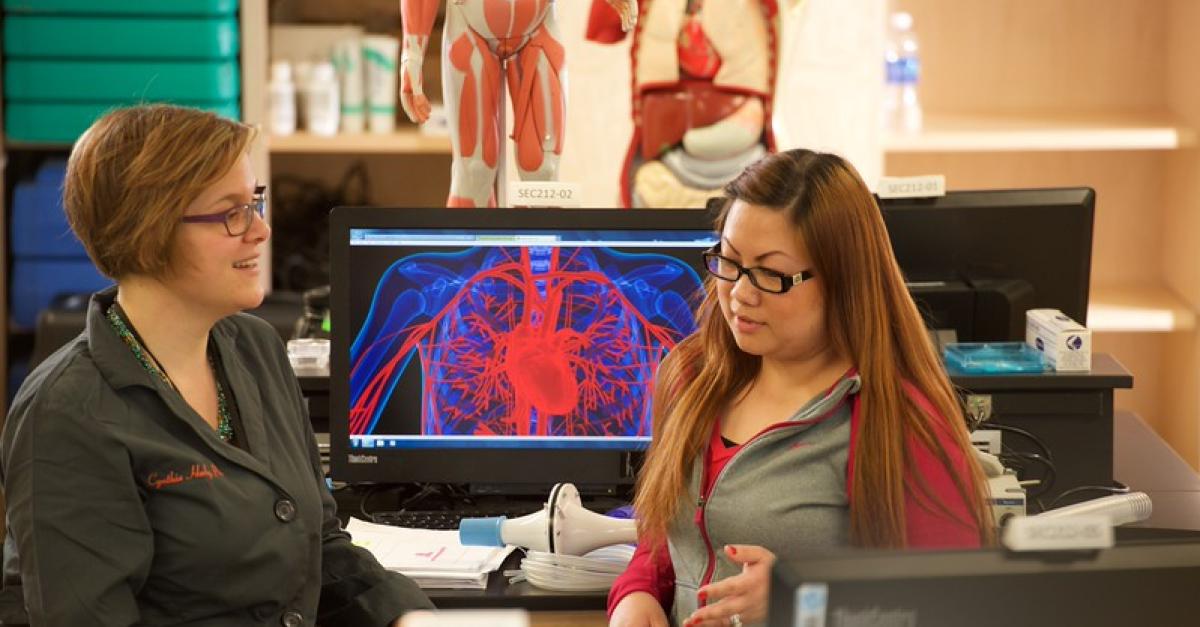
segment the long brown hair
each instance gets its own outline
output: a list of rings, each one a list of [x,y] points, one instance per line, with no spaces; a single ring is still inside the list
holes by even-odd
[[[862,418],[855,441],[854,472],[849,490],[851,542],[860,547],[901,547],[906,546],[905,477],[912,464],[906,442],[920,442],[947,467],[985,542],[991,544],[994,533],[982,472],[970,449],[969,437],[954,390],[926,335],[925,327],[899,270],[877,203],[853,167],[836,155],[798,149],[764,157],[724,188],[727,199],[715,226],[720,233],[734,199],[786,213],[811,256],[814,273],[821,278],[825,293],[827,329],[833,349],[854,363],[863,381],[858,403]],[[698,315],[698,331],[677,345],[659,367],[654,398],[653,439],[638,481],[635,503],[642,533],[648,537],[664,537],[686,491],[688,471],[706,445],[715,421],[737,394],[757,378],[762,360],[739,349],[720,311],[713,279],[709,277]],[[971,472],[960,477],[934,430],[947,433]],[[922,410],[904,389],[906,382],[921,392],[944,421]],[[916,488],[928,492],[918,479]]]

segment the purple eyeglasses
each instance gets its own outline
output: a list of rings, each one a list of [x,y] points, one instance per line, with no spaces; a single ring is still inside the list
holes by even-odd
[[[184,223],[223,223],[229,235],[233,237],[239,237],[245,235],[252,226],[255,213],[260,217],[264,216],[265,210],[265,185],[260,185],[255,187],[253,201],[228,209],[208,214],[185,216],[180,221]]]

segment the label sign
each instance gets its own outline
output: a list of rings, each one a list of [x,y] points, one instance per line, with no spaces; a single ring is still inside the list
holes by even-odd
[[[903,177],[882,177],[879,182],[877,192],[878,198],[915,198],[944,196],[946,192],[945,175],[927,175],[925,176]]]
[[[511,183],[508,192],[509,204],[514,207],[547,207],[576,208],[581,205],[581,197],[579,187],[576,183],[544,181],[517,181]]]

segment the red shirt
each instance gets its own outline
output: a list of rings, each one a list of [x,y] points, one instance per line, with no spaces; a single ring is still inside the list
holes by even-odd
[[[955,486],[953,476],[928,448],[911,439],[909,443],[916,475],[921,476],[932,494],[937,495],[952,515],[948,516],[929,502],[920,491],[906,490],[905,510],[908,547],[915,549],[954,548],[975,548],[980,546],[978,528],[962,524],[964,520],[973,520],[971,511]],[[675,577],[666,540],[662,539],[655,547],[646,542],[639,543],[626,570],[613,584],[608,597],[608,611],[609,617],[621,599],[634,592],[647,592],[654,596],[663,608],[669,608],[673,600]],[[702,493],[707,494],[719,473],[742,445],[726,446],[721,438],[718,424],[710,440],[702,484]],[[965,460],[944,426],[934,431],[942,448],[946,450],[956,474],[964,476],[969,472]],[[854,469],[854,444],[859,427],[858,404],[855,400],[851,418],[850,452],[847,473],[847,489],[851,485]],[[926,397],[910,385],[905,384],[906,390],[917,404],[930,415],[937,415]],[[651,548],[656,549],[652,559]]]

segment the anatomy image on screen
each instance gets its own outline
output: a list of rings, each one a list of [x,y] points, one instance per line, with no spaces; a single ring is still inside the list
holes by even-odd
[[[616,436],[649,437],[653,373],[668,350],[696,328],[693,312],[702,282],[695,269],[677,258],[656,252],[595,246],[501,245],[410,249],[383,246],[375,249],[388,262],[359,313],[352,314],[354,341],[350,348],[350,435],[401,434],[428,436]],[[391,407],[396,395],[420,395],[420,416]]]

